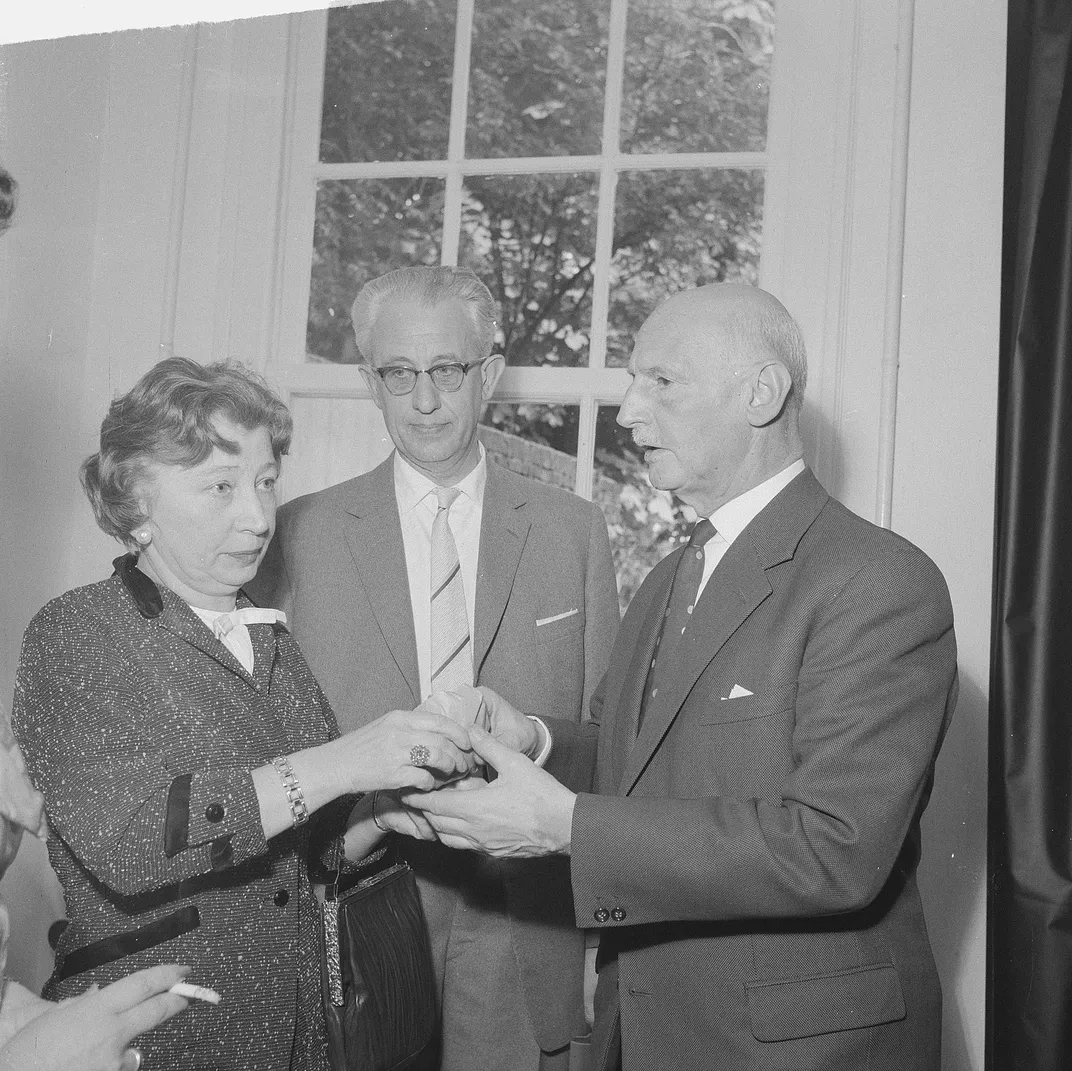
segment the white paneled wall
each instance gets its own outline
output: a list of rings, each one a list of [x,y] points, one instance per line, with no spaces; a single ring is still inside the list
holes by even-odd
[[[342,481],[372,468],[391,454],[392,445],[379,410],[370,399],[292,395],[290,403],[295,425],[295,432],[290,454],[285,463],[282,493],[288,499],[295,496],[295,489],[308,493]]]

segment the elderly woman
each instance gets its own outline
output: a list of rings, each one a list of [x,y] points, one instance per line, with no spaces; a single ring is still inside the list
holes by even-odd
[[[56,598],[37,614],[26,632],[17,675],[14,724],[32,774],[47,802],[50,858],[64,888],[69,924],[59,939],[56,968],[45,994],[62,998],[152,964],[175,962],[192,966],[191,980],[223,994],[219,1006],[196,1005],[139,1041],[148,1068],[327,1069],[319,969],[317,904],[306,873],[312,844],[323,842],[325,855],[363,858],[379,836],[370,807],[375,789],[431,786],[472,771],[473,761],[465,731],[438,713],[394,712],[341,738],[330,709],[277,611],[254,608],[240,589],[253,578],[273,533],[280,460],[288,448],[292,423],[284,404],[242,369],[172,358],[159,363],[110,408],[101,428],[100,451],[83,463],[82,482],[101,528],[127,546],[110,578]]]

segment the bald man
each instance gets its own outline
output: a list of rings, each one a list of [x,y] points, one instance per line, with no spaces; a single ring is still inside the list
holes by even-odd
[[[627,612],[587,724],[547,720],[551,736],[491,692],[492,735],[471,729],[475,744],[500,776],[477,792],[432,794],[419,802],[443,841],[500,856],[569,855],[577,925],[601,929],[592,1071],[764,1071],[939,1071],[941,996],[916,884],[921,818],[930,790],[936,758],[956,697],[956,650],[947,587],[933,562],[907,541],[856,516],[827,495],[803,462],[798,418],[807,372],[798,326],[772,295],[741,285],[711,285],[677,295],[658,307],[638,332],[630,366],[632,381],[618,418],[644,449],[650,480],[693,507],[701,519],[690,542],[653,568]],[[551,744],[545,770],[524,757]]]

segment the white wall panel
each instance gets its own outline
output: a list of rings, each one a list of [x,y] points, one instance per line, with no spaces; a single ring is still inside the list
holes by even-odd
[[[894,464],[893,527],[926,549],[943,570],[954,602],[962,695],[940,759],[934,795],[926,819],[921,885],[945,990],[945,1067],[982,1068],[985,1019],[985,934],[988,694],[998,358],[1006,3],[996,0],[975,4],[971,11],[937,0],[917,0],[899,387]]]
[[[308,493],[354,477],[376,466],[390,454],[392,445],[379,410],[370,399],[295,395],[288,399],[295,423],[295,433],[290,453],[283,466],[282,497],[287,500],[299,493]]]

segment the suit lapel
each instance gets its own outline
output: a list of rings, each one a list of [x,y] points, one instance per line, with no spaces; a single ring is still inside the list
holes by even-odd
[[[618,702],[613,707],[619,728],[613,735],[613,747],[610,784],[617,786],[621,783],[635,740],[641,704],[654,653],[659,628],[669,599],[674,571],[681,550],[669,554],[656,568],[664,570],[640,626],[634,656],[623,677]]]
[[[697,603],[692,624],[679,660],[680,673],[668,686],[664,699],[645,714],[644,723],[627,760],[619,786],[620,795],[629,794],[673,723],[697,680],[735,631],[773,591],[765,571],[792,558],[802,537],[829,498],[809,470],[805,470],[775,497],[734,542],[716,568]],[[666,589],[659,601],[659,615],[647,621],[643,639],[646,657],[635,665],[642,689],[660,619],[669,596],[671,569],[664,583]]]
[[[678,660],[682,672],[665,685],[665,695],[646,712],[643,724],[627,762],[619,790],[623,796],[629,793],[680,711],[687,696],[703,671],[741,624],[771,592],[770,584],[750,547],[738,541],[731,547],[706,586],[696,606],[691,625]],[[650,666],[651,656],[649,652],[643,666]],[[665,607],[669,591],[660,604]]]
[[[531,524],[525,510],[527,496],[519,484],[510,479],[509,475],[489,460],[483,502],[476,593],[473,651],[474,681],[478,678],[505,611]]]
[[[252,624],[248,629],[254,653],[254,665],[253,678],[258,690],[266,694],[269,688],[276,657],[276,624]],[[238,607],[253,606],[252,602],[241,592],[238,601]]]
[[[227,647],[217,639],[213,632],[180,597],[162,588],[163,610],[158,619],[160,626],[199,650],[248,683],[259,686],[254,677],[250,675]],[[255,656],[259,654],[254,643]]]
[[[369,604],[385,643],[411,690],[414,707],[420,702],[420,678],[413,621],[409,598],[409,584],[402,533],[394,487],[393,454],[370,474],[363,487],[356,491],[343,516],[344,534],[355,569],[367,595]]]

